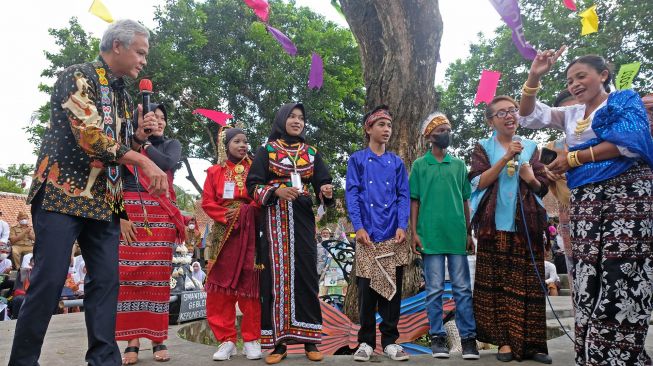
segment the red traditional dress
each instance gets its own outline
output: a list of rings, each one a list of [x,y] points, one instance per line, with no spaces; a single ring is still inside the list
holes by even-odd
[[[169,189],[168,196],[152,196],[145,187],[149,187],[149,180],[140,170],[135,172],[133,166],[126,166],[124,183],[125,187],[124,195],[125,209],[131,222],[135,225],[137,234],[135,242],[129,243],[121,238],[119,249],[119,263],[120,285],[117,308],[115,339],[126,341],[138,338],[146,338],[159,343],[167,339],[168,333],[171,261],[175,244],[184,240],[184,220],[176,205],[172,179],[174,167],[179,160],[181,145],[176,139],[151,138],[152,144],[144,154],[154,161],[168,176]],[[138,181],[133,175],[138,173]]]
[[[243,314],[241,332],[244,342],[259,340],[261,325],[261,307],[259,299],[258,270],[255,262],[256,240],[257,234],[256,223],[259,207],[248,195],[245,183],[252,162],[247,158],[236,164],[227,160],[223,166],[216,165],[208,169],[203,193],[202,207],[209,217],[215,221],[211,236],[211,254],[209,260],[212,264],[205,286],[207,293],[207,320],[218,342],[237,341],[236,323],[236,302]],[[231,207],[238,210],[236,216],[231,220],[227,220],[226,213]]]

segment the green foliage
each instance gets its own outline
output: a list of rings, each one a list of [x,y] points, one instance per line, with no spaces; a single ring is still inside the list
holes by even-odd
[[[27,164],[22,164],[18,165],[12,164],[8,168],[4,169],[0,169],[0,192],[25,193],[22,184],[24,178],[32,173],[34,168],[33,165]]]
[[[177,201],[177,205],[180,210],[188,212],[194,212],[195,208],[195,202],[198,196],[192,194],[186,191],[182,188],[174,184],[174,188],[176,195]]]
[[[60,72],[69,66],[76,64],[93,60],[97,57],[99,50],[99,39],[89,36],[83,29],[75,16],[69,20],[69,27],[60,29],[49,29],[48,33],[54,38],[54,42],[58,49],[56,50],[45,50],[44,54],[49,63],[48,67],[42,71],[41,76],[55,80]],[[48,102],[33,113],[31,125],[24,128],[30,136],[28,141],[34,145],[34,152],[38,154],[41,139],[45,133],[45,129],[50,118],[50,102]],[[41,83],[38,90],[51,95],[53,85]]]
[[[581,24],[577,13],[571,12],[564,7],[561,1],[537,0],[521,0],[520,4],[523,16],[526,38],[537,49],[557,49],[565,43],[570,48],[558,61],[551,72],[542,79],[543,87],[538,96],[543,102],[551,104],[558,93],[566,87],[566,76],[564,72],[567,64],[575,58],[587,54],[599,54],[614,64],[617,72],[619,65],[638,61],[642,63],[641,70],[634,83],[634,89],[643,91],[653,89],[653,45],[650,41],[653,37],[653,29],[645,23],[653,16],[653,2],[647,1],[620,2],[609,0],[581,0],[576,2],[581,11],[596,3],[599,16],[599,32],[580,37]],[[501,25],[490,39],[479,35],[479,40],[470,46],[470,56],[464,60],[458,60],[450,65],[446,72],[447,87],[443,89],[440,107],[453,122],[455,140],[452,147],[468,159],[471,148],[479,139],[487,137],[489,133],[483,114],[484,104],[474,107],[473,102],[482,69],[494,70],[502,73],[497,95],[505,94],[518,98],[523,84],[527,77],[531,62],[521,57],[512,42],[510,29]],[[531,138],[537,135],[543,140],[557,138],[557,132],[550,130],[539,132],[520,128],[518,134]]]
[[[156,12],[157,28],[154,33],[148,67],[146,73],[150,75],[160,98],[169,105],[175,105],[171,120],[175,136],[184,142],[184,155],[215,161],[216,155],[213,144],[218,128],[216,124],[191,114],[194,108],[218,109],[233,114],[236,122],[241,123],[249,134],[251,146],[257,146],[266,140],[276,109],[282,104],[291,101],[301,101],[305,104],[308,121],[307,132],[309,142],[315,143],[339,176],[344,176],[348,154],[358,148],[360,128],[358,122],[364,101],[364,90],[358,49],[349,30],[341,28],[306,8],[296,8],[293,2],[272,1],[270,23],[287,34],[299,49],[297,57],[290,57],[267,32],[263,23],[258,22],[252,11],[241,1],[212,0],[202,3],[183,0],[170,2]],[[322,90],[312,91],[307,88],[311,52],[319,52],[325,63],[325,80]]]
[[[4,176],[0,176],[0,192],[6,192],[22,194],[24,191],[20,184]]]
[[[21,164],[17,165],[13,164],[6,169],[0,169],[0,173],[7,178],[15,180],[21,182],[24,178],[24,177],[28,176],[32,174],[34,170],[34,166],[30,164]]]

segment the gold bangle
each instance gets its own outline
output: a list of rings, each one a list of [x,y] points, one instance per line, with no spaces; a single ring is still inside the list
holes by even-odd
[[[590,146],[589,149],[591,156],[592,163],[593,162],[595,162],[595,158],[593,150],[593,148],[594,147]]]
[[[567,161],[569,166],[573,168],[575,165],[573,159],[573,152],[568,152],[567,157]]]
[[[582,161],[581,163],[578,157],[578,151],[572,151],[574,152],[569,152],[567,155],[567,160],[570,167],[574,168],[583,165]]]
[[[527,96],[535,97],[538,94],[536,93],[530,93],[524,90],[522,90],[522,95]]]
[[[522,93],[528,96],[535,96],[542,86],[540,81],[537,87],[528,87],[525,82],[522,88]]]

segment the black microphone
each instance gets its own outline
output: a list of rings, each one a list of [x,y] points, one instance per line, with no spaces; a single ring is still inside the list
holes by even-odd
[[[152,94],[153,86],[151,80],[147,79],[141,79],[139,83],[139,88],[142,95],[142,102],[143,116],[150,112],[150,95]],[[152,132],[151,128],[147,128],[143,131],[148,134]]]
[[[521,143],[522,139],[521,136],[515,135],[512,138],[512,142],[517,142]],[[514,155],[513,158],[514,163],[518,164],[519,162],[520,157],[520,153],[518,153]]]

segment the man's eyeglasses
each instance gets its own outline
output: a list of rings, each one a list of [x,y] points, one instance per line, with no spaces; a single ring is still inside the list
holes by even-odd
[[[500,110],[491,117],[494,117],[505,118],[508,114],[517,115],[519,111],[519,109],[517,108],[511,108],[507,110]]]

